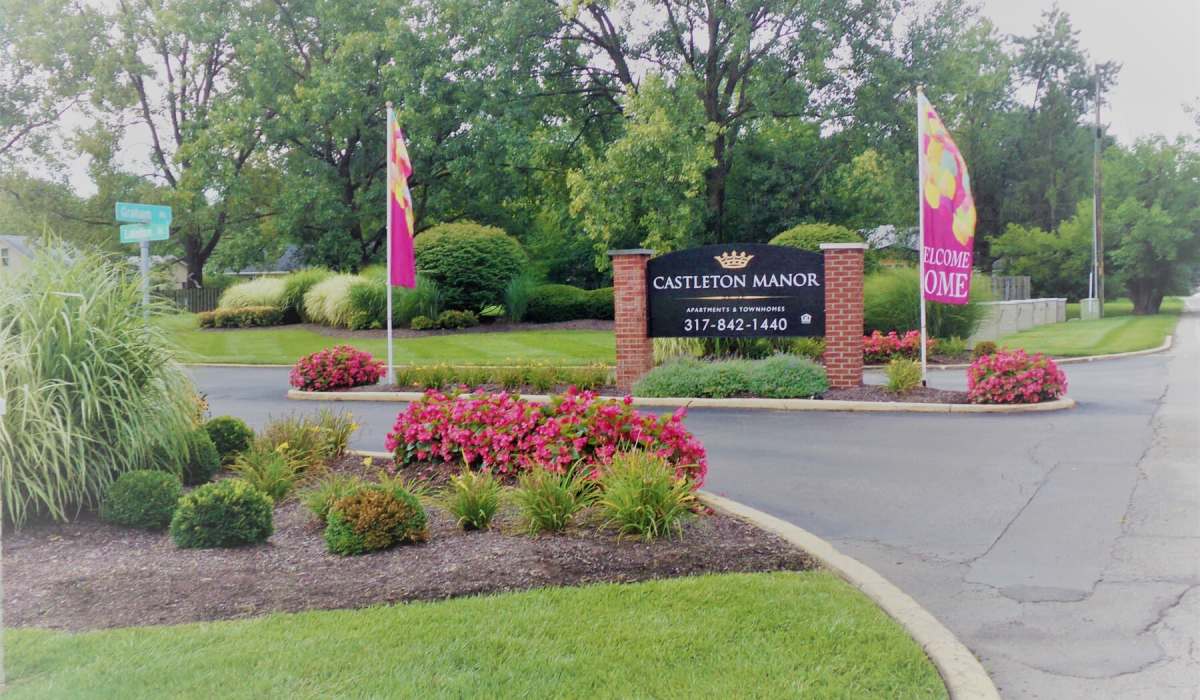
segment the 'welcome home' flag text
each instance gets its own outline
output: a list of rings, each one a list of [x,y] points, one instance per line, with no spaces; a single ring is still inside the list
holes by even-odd
[[[968,170],[959,150],[934,109],[922,93],[918,91],[919,147],[921,201],[921,270],[923,299],[950,304],[967,304],[971,282],[976,211],[971,191]]]
[[[407,180],[413,171],[402,132],[395,120],[393,112],[389,107],[387,181],[388,199],[389,281],[392,286],[415,287],[415,265],[413,251],[414,214],[412,199]]]

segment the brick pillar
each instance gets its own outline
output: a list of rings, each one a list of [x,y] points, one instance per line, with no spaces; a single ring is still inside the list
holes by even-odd
[[[617,358],[616,381],[618,391],[629,392],[636,381],[653,367],[653,342],[648,336],[648,317],[646,272],[647,264],[654,251],[646,249],[609,250],[613,266],[614,294],[614,319]]]
[[[820,246],[824,256],[825,276],[826,323],[824,360],[830,388],[850,388],[862,385],[863,356],[863,279],[865,244],[855,243],[827,243]]]

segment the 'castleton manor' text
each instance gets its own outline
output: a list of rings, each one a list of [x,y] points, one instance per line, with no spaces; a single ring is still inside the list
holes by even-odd
[[[815,287],[821,286],[817,273],[807,272],[805,273],[758,274],[751,275],[745,274],[681,275],[652,277],[651,284],[655,290],[722,289],[766,288]]]

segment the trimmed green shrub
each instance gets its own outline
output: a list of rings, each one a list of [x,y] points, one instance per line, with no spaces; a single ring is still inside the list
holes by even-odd
[[[186,432],[182,449],[173,449],[160,446],[149,460],[149,466],[179,475],[184,485],[191,486],[209,482],[221,469],[221,456],[205,428],[199,427]]]
[[[336,274],[328,277],[312,286],[304,296],[304,315],[311,322],[338,328],[349,328],[355,312],[350,301],[351,288],[363,280],[360,276],[349,274]]]
[[[284,322],[284,314],[279,308],[267,306],[256,306],[214,310],[210,312],[202,312],[196,315],[200,328],[234,328],[265,327],[279,325]]]
[[[264,542],[273,532],[273,503],[271,498],[241,479],[225,479],[218,482],[203,485],[182,497],[170,524],[170,533],[176,545],[182,548],[236,547]]]
[[[767,398],[801,398],[814,396],[822,393],[829,388],[825,369],[810,359],[788,355],[777,355],[766,359],[750,363],[750,392],[755,396]]]
[[[629,452],[615,455],[601,478],[602,495],[598,504],[607,517],[606,525],[616,527],[620,536],[633,535],[648,540],[663,536],[681,535],[683,521],[692,515],[697,504],[692,485],[687,480],[677,478],[675,468],[656,455],[643,452]]]
[[[773,245],[786,246],[819,253],[821,243],[861,243],[864,239],[857,233],[842,226],[823,223],[810,223],[797,225],[778,234],[768,242]]]
[[[7,412],[0,420],[0,509],[9,521],[19,526],[34,512],[64,522],[81,508],[97,506],[109,484],[124,472],[144,468],[160,448],[172,453],[186,449],[185,435],[194,424],[195,390],[189,377],[173,356],[172,344],[158,324],[144,321],[139,281],[105,258],[52,245],[42,246],[25,267],[0,274],[0,397],[7,399]],[[176,312],[159,305],[154,311]]]
[[[304,297],[312,287],[330,277],[334,273],[324,268],[308,268],[289,273],[283,280],[284,286],[279,302],[279,306],[285,316],[285,322],[291,323],[308,320],[304,310]]]
[[[285,287],[284,279],[277,277],[262,277],[232,285],[223,292],[218,301],[218,309],[234,309],[252,307],[268,307],[281,308],[281,302]]]
[[[437,283],[442,293],[445,307],[452,309],[478,309],[485,305],[503,302],[505,289],[511,280],[523,271],[527,263],[527,257],[517,240],[500,229],[468,222],[438,225],[418,235],[414,242],[415,263],[418,269]]]
[[[504,304],[508,319],[513,322],[520,322],[525,320],[530,299],[533,295],[538,284],[537,280],[531,273],[523,273],[511,279],[505,289],[504,298]]]
[[[114,524],[145,529],[159,530],[168,528],[183,490],[178,477],[170,473],[156,470],[134,470],[123,474],[108,487],[100,506],[99,514],[101,519]]]
[[[445,507],[456,519],[458,526],[465,530],[480,530],[488,527],[499,505],[501,486],[498,480],[489,472],[479,472],[465,469],[459,474],[451,477],[449,489],[445,499]]]
[[[612,320],[615,314],[614,309],[614,288],[610,287],[606,287],[587,291],[587,300],[588,314],[587,318],[605,320]]]
[[[271,497],[274,502],[280,502],[287,496],[307,465],[301,461],[289,458],[288,446],[284,445],[274,448],[266,440],[258,441],[249,449],[238,456],[232,467],[234,473],[255,488]]]
[[[534,288],[528,302],[526,320],[537,323],[559,322],[589,318],[596,305],[588,290],[564,284],[544,284]]]
[[[864,284],[864,333],[869,334],[877,330],[885,334],[892,331],[902,334],[907,331],[919,328],[919,287],[918,271],[913,268],[892,268],[867,275]],[[990,300],[990,286],[985,275],[974,275],[967,305],[955,305],[927,302],[927,328],[930,337],[969,337],[983,318],[986,309],[979,302]]]
[[[571,523],[576,515],[592,501],[592,495],[590,487],[584,475],[573,469],[561,473],[550,471],[541,465],[519,475],[517,488],[513,492],[513,498],[520,510],[526,530],[531,534],[562,531]]]
[[[254,432],[245,422],[238,418],[231,416],[218,416],[209,420],[204,424],[204,428],[217,450],[223,463],[230,463],[236,455],[249,448],[254,437]]]
[[[478,318],[474,312],[467,310],[445,310],[437,317],[437,324],[440,328],[449,329],[459,329],[477,326],[479,322]]]
[[[918,361],[905,358],[896,358],[887,363],[886,372],[887,381],[886,390],[890,393],[899,395],[906,393],[917,387],[921,382],[921,367]]]
[[[398,543],[424,541],[428,535],[426,514],[418,499],[404,489],[370,485],[362,487],[355,492],[338,500],[328,512],[324,536],[329,552],[341,555],[354,555],[388,548]]]
[[[326,521],[329,511],[337,501],[358,491],[363,485],[362,480],[356,476],[342,473],[333,473],[326,476],[300,495],[300,501],[323,525]]]
[[[434,319],[424,315],[418,315],[412,319],[410,326],[412,330],[416,330],[420,331],[427,330],[432,330],[438,328],[438,323]]]
[[[978,359],[984,356],[995,354],[998,348],[996,343],[992,341],[981,341],[976,343],[972,351],[972,359]]]

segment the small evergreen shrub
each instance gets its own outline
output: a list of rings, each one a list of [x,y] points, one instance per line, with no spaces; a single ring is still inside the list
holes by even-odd
[[[438,325],[437,321],[428,316],[422,315],[418,315],[413,318],[410,325],[411,329],[419,331],[436,329]]]
[[[421,272],[435,281],[442,293],[445,307],[452,309],[478,309],[485,305],[503,302],[506,288],[511,280],[523,271],[528,261],[525,253],[518,241],[500,229],[469,222],[437,225],[421,233],[414,241],[414,253],[416,265]]]
[[[283,289],[279,302],[279,306],[284,315],[285,322],[293,323],[308,320],[304,310],[304,297],[311,288],[330,277],[333,273],[323,268],[307,268],[292,272],[283,279]]]
[[[204,424],[204,428],[217,450],[223,463],[229,463],[240,453],[249,448],[254,437],[254,432],[245,422],[238,418],[231,416],[218,416],[209,420]]]
[[[792,356],[778,355],[762,360],[731,360],[705,361],[688,358],[679,359],[656,367],[634,385],[634,395],[651,397],[700,397],[723,398],[742,396],[754,396],[774,398],[805,398],[824,392],[827,388],[827,379],[824,369],[809,359]]]
[[[886,369],[886,390],[890,393],[898,395],[906,393],[917,387],[921,382],[921,367],[919,361],[897,357],[889,362]]]
[[[539,464],[530,470],[519,475],[517,488],[513,492],[513,498],[520,510],[525,527],[529,534],[537,534],[541,532],[559,532],[569,526],[577,514],[592,501],[592,491],[584,475],[574,468],[559,472],[551,471]]]
[[[598,503],[607,517],[606,525],[615,527],[621,536],[632,535],[648,540],[673,534],[681,535],[683,521],[692,515],[697,504],[692,485],[685,480],[677,478],[675,469],[655,455],[644,452],[627,452],[615,456],[600,480],[602,495]]]
[[[426,514],[418,499],[403,489],[369,485],[360,488],[355,492],[336,501],[328,512],[324,536],[329,552],[341,555],[355,555],[388,548],[398,543],[424,541],[428,535]]]
[[[323,525],[326,521],[330,510],[336,502],[356,492],[363,486],[363,481],[356,476],[342,473],[333,473],[327,475],[300,495],[300,501]]]
[[[386,371],[383,362],[375,360],[370,354],[348,345],[340,345],[303,356],[293,367],[289,376],[290,385],[303,391],[325,391],[349,388],[377,383]]]
[[[177,460],[184,485],[191,486],[206,483],[212,479],[221,468],[221,457],[215,445],[204,428],[197,428],[188,434],[187,443],[188,451],[185,459]]]
[[[976,343],[972,351],[972,359],[974,360],[984,356],[995,354],[997,351],[997,346],[995,342],[991,341],[981,341]]]
[[[279,310],[284,288],[284,280],[277,277],[261,277],[255,279],[235,284],[227,288],[221,295],[218,302],[218,309],[234,309],[252,307],[273,307]]]
[[[499,506],[501,487],[499,481],[489,472],[480,472],[464,469],[460,474],[451,477],[449,489],[445,501],[446,508],[456,519],[457,524],[464,530],[479,530],[488,528],[491,521]]]
[[[973,403],[1013,404],[1018,403],[1036,403],[1058,399],[1067,391],[1067,377],[1052,359],[1041,354],[1029,355],[1022,350],[1012,351],[1002,351],[981,357],[974,361],[968,370],[968,398]]]
[[[254,307],[222,308],[209,312],[202,312],[196,315],[200,328],[241,328],[274,326],[283,323],[284,316],[279,308],[267,306],[252,306]]]
[[[273,532],[273,503],[270,497],[240,479],[225,479],[218,482],[203,485],[182,497],[170,524],[170,533],[177,547],[192,548],[236,547],[264,542]]]
[[[114,524],[145,529],[158,530],[168,528],[182,492],[180,478],[167,472],[154,470],[134,470],[121,475],[108,488],[101,502],[99,514],[101,519]]]
[[[614,319],[614,288],[610,287],[606,287],[587,291],[587,301],[588,313],[587,318],[591,319],[610,320]]]
[[[810,359],[788,355],[777,355],[772,357],[750,363],[749,390],[755,396],[769,398],[800,398],[811,397],[822,393],[829,388],[825,369]]]
[[[297,480],[302,474],[306,465],[303,461],[290,459],[288,453],[288,444],[283,444],[273,448],[266,440],[257,442],[249,449],[238,456],[232,467],[232,472],[258,490],[266,494],[275,502],[280,502],[288,495]]]
[[[473,327],[479,325],[479,320],[477,316],[474,312],[467,310],[447,310],[438,315],[437,324],[440,328],[449,329],[459,329]]]

